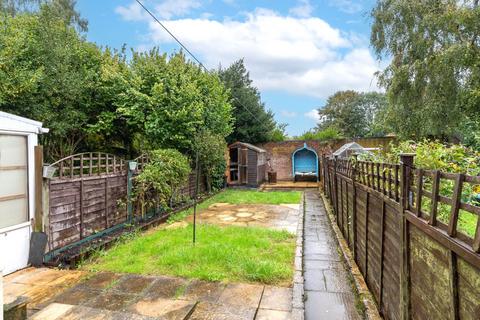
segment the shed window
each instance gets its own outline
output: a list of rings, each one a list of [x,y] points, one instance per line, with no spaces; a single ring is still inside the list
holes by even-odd
[[[28,221],[28,178],[27,163],[27,136],[10,135],[0,134],[0,229],[16,225]]]

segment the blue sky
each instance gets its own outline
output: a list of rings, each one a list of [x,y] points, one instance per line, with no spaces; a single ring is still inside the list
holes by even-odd
[[[209,68],[215,68],[219,65],[227,66],[238,58],[244,58],[254,83],[260,90],[267,107],[275,112],[277,122],[288,123],[287,134],[298,135],[316,125],[315,109],[323,105],[327,97],[338,90],[352,89],[362,91],[377,90],[374,74],[380,67],[369,47],[370,21],[367,14],[375,4],[373,0],[352,1],[348,0],[262,0],[258,1],[224,0],[143,0],[143,2]],[[166,52],[179,51],[179,46],[132,0],[78,0],[78,8],[83,16],[89,20],[88,39],[102,46],[118,48],[125,44],[138,50],[145,50],[157,45]]]

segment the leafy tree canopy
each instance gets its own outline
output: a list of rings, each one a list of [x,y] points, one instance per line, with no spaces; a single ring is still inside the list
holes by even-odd
[[[380,82],[387,90],[389,105],[386,119],[396,133],[405,138],[435,137],[445,139],[464,136],[479,131],[480,105],[480,12],[479,1],[433,0],[418,1],[402,0],[379,0],[372,12],[373,22],[371,37],[371,42],[379,59],[386,58],[391,59],[391,63],[379,76]],[[469,123],[468,129],[462,124]]]
[[[237,141],[242,141],[255,144],[272,140],[273,138],[278,139],[282,138],[280,133],[284,132],[284,127],[277,125],[274,119],[274,115],[272,111],[266,110],[265,105],[261,100],[260,94],[257,88],[253,86],[252,81],[242,59],[235,62],[226,69],[220,68],[218,72],[220,78],[226,87],[230,89],[231,99],[231,103],[233,107],[234,123],[233,131],[226,140],[230,143]]]
[[[385,134],[385,127],[383,126],[382,115],[386,106],[386,99],[383,94],[375,92],[361,93],[351,90],[345,91],[338,91],[327,99],[326,105],[318,110],[321,121],[317,129],[321,132],[329,128],[333,129],[338,132],[341,136],[350,137],[376,136]]]

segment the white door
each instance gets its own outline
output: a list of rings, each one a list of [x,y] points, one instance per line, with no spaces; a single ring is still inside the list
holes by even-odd
[[[28,169],[28,140],[27,136],[21,135],[0,134],[0,256],[0,262],[3,266],[3,273],[7,274],[26,267],[28,259],[30,234],[31,230],[29,219]]]

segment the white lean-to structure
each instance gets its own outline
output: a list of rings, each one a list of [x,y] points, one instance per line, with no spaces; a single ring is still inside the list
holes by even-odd
[[[34,149],[38,142],[38,135],[49,131],[41,127],[42,123],[0,111],[0,268],[5,275],[26,267],[28,261],[30,237],[32,230],[31,222],[34,217],[35,208],[34,191]]]

